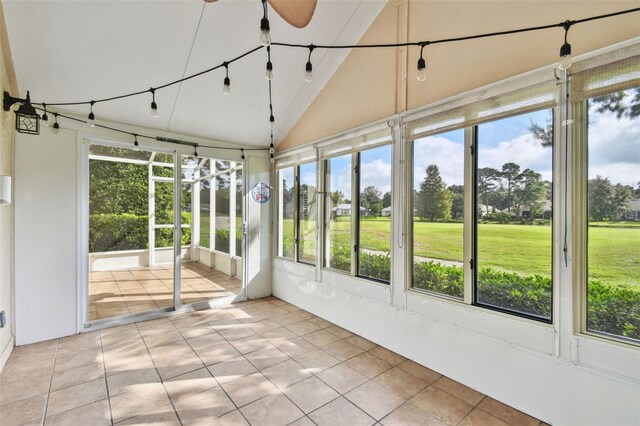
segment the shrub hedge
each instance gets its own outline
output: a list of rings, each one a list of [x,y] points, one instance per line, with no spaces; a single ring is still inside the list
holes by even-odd
[[[478,274],[478,296],[483,304],[492,305],[545,318],[550,318],[552,304],[551,279],[538,275],[523,276],[516,273],[504,272],[489,268],[481,268]],[[588,290],[588,304],[587,323],[590,330],[636,339],[640,339],[640,288],[630,286],[610,285],[598,280],[590,280]],[[414,261],[413,280],[414,287],[459,298],[464,296],[462,267],[442,265],[433,261]],[[386,280],[390,280],[390,271],[391,263],[389,254],[381,255],[362,253],[360,259],[360,275]],[[348,247],[333,247],[330,262],[332,268],[349,271],[350,267],[350,251]]]

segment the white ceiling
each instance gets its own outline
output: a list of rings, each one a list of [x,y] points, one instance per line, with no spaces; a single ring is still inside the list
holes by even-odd
[[[52,0],[48,1],[2,0],[21,97],[29,89],[35,102],[56,102],[81,101],[113,96],[154,87],[209,68],[259,45],[259,26],[262,8],[259,0],[222,0],[207,4],[203,0],[147,1]],[[250,145],[267,146],[269,142],[268,84],[264,76],[267,51],[261,50],[229,66],[232,92],[229,96],[222,93],[224,70],[219,70],[157,92],[156,97],[160,114],[157,119],[149,115],[150,94],[96,105],[94,109],[97,121],[103,118]],[[284,136],[335,71],[348,52],[344,50],[315,50],[313,54],[314,79],[310,84],[303,81],[308,50],[273,46],[271,54],[274,71],[273,90],[274,114],[276,118],[276,142]],[[313,19],[305,29],[297,29],[287,24],[271,8],[269,16],[273,41],[307,44],[353,44],[359,39],[383,7],[385,0],[319,0]],[[88,106],[65,107],[70,111],[88,114]]]

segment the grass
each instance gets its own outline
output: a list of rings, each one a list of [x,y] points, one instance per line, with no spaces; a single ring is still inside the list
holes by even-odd
[[[480,224],[478,231],[478,265],[525,275],[539,274],[550,278],[551,272],[550,260],[551,254],[551,225],[489,224]],[[639,253],[640,239],[640,226],[627,222],[623,226],[589,226],[589,279],[599,279],[611,284],[628,284],[640,286],[640,257]],[[461,223],[436,223],[415,221],[414,226],[414,255],[424,257],[452,261],[462,261],[462,245],[463,227]],[[361,247],[367,250],[388,252],[390,248],[390,218],[365,218],[360,223]],[[341,218],[331,223],[331,246],[350,246],[350,223],[348,218]],[[293,246],[291,220],[285,222],[285,241]],[[304,245],[305,252],[309,255],[315,254],[315,243]]]

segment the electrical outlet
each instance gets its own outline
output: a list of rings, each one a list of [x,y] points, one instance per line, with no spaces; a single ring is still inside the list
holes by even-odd
[[[5,311],[1,311],[0,314],[0,328],[4,328],[6,325],[6,316]]]

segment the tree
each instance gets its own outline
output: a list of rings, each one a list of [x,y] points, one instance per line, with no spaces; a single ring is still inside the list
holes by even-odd
[[[625,101],[624,101],[628,94],[631,94],[631,91],[626,92],[622,91],[612,93],[591,99],[590,102],[595,106],[598,113],[611,112],[615,113],[616,117],[620,120],[622,117],[635,118],[640,116],[640,89],[634,89],[632,98],[628,105]]]
[[[464,215],[464,185],[452,185],[447,188],[451,194],[452,201],[451,210],[451,217],[454,219],[462,219]]]
[[[531,218],[541,215],[544,211],[544,203],[546,199],[546,187],[545,183],[542,179],[542,175],[530,169],[525,169],[520,175],[520,185],[514,189],[514,195],[517,202],[517,207],[524,206],[530,207]]]
[[[330,193],[330,197],[332,205],[332,206],[336,206],[340,204],[344,203],[344,194],[341,190],[337,190]]]
[[[451,217],[452,197],[444,181],[440,175],[439,169],[437,165],[433,164],[427,167],[426,171],[426,175],[420,187],[420,191],[418,195],[417,205],[418,215],[422,218],[429,218],[430,221],[438,220],[449,220]]]
[[[360,205],[365,208],[374,216],[380,215],[382,208],[382,193],[377,187],[373,186],[367,186],[360,195]]]
[[[606,219],[614,219],[621,215],[627,208],[627,202],[631,195],[629,188],[619,184],[613,186],[608,178],[604,178],[600,176],[596,176],[596,178],[589,180],[588,190],[589,212],[589,216],[596,221],[600,221]]]
[[[520,166],[515,163],[506,163],[502,165],[502,169],[499,174],[501,178],[505,179],[507,184],[506,207],[509,213],[511,209],[513,202],[512,194],[514,187],[520,178]]]
[[[531,120],[528,129],[532,136],[540,142],[542,147],[553,147],[553,126],[551,122],[547,120],[544,128]]]
[[[490,201],[489,200],[489,196],[491,192],[495,189],[496,181],[498,177],[499,173],[497,169],[487,167],[477,169],[477,190],[481,197],[481,204],[488,206]]]
[[[383,197],[382,202],[382,207],[385,208],[390,206],[391,204],[391,194],[390,192],[386,192]]]

